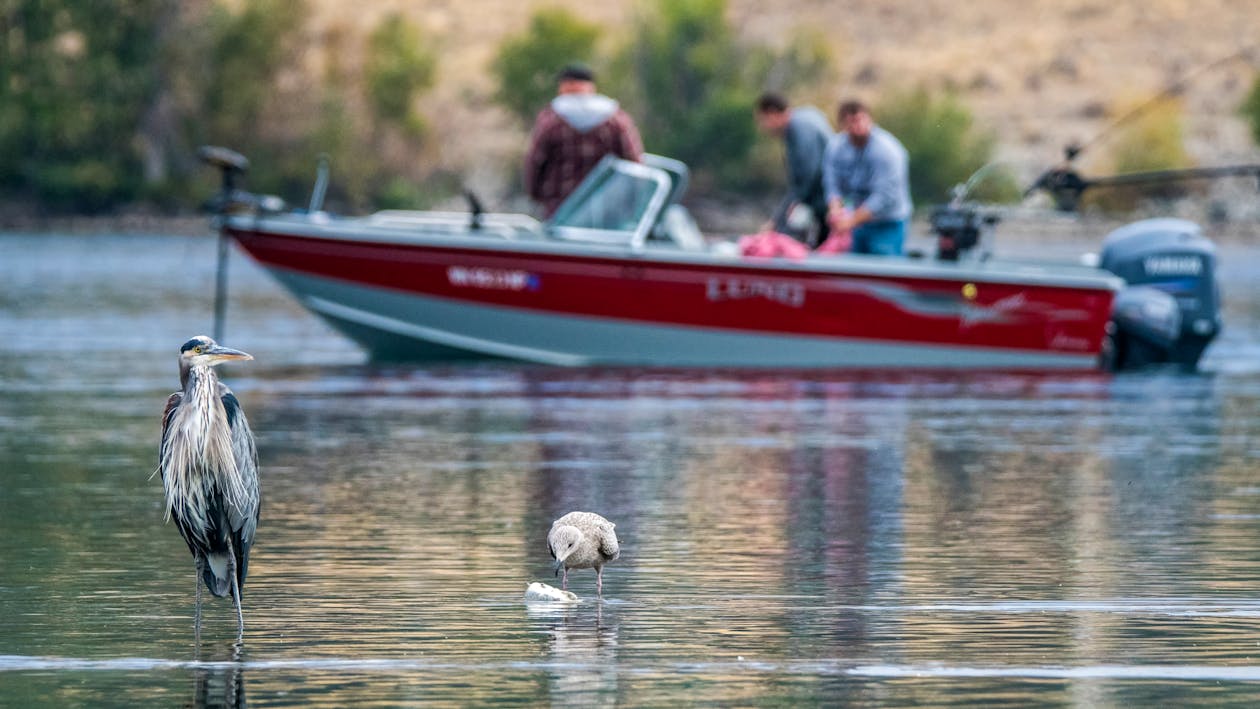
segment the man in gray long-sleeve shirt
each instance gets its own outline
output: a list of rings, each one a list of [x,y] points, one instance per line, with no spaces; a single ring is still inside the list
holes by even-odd
[[[815,238],[825,233],[827,208],[822,182],[822,164],[824,152],[833,132],[824,114],[812,106],[789,107],[787,100],[779,94],[767,92],[758,99],[755,114],[758,127],[764,132],[784,139],[788,186],[787,192],[763,230],[771,228],[784,233],[793,233],[788,227],[788,215],[795,206],[802,205],[813,213],[817,226]]]
[[[839,121],[844,132],[836,135],[827,148],[823,166],[823,179],[828,205],[828,221],[832,231],[841,232],[852,229],[854,253],[895,255],[901,253],[912,208],[908,178],[908,153],[899,141],[885,130],[874,124],[868,108],[859,101],[845,101],[839,107]]]

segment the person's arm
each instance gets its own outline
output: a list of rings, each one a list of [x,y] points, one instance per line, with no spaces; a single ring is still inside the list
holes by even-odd
[[[549,121],[545,111],[540,113],[534,124],[524,162],[523,182],[526,193],[536,201],[540,201],[539,190],[542,171],[546,163],[550,151],[549,142]]]
[[[877,218],[885,218],[896,209],[900,201],[901,188],[907,178],[904,161],[894,146],[881,142],[880,146],[872,145],[871,148],[879,148],[867,151],[867,158],[872,166],[870,190],[869,195],[855,212],[864,210],[866,214],[865,222]]]
[[[788,212],[796,203],[790,191],[784,195],[770,217],[761,227],[761,232],[772,231],[785,231]]]
[[[845,230],[837,222],[845,215],[845,207],[840,183],[841,177],[841,153],[843,149],[843,135],[837,135],[829,142],[825,152],[822,166],[823,176],[823,187],[828,210],[827,218],[830,226],[837,231]]]
[[[818,140],[809,133],[809,128],[802,124],[789,122],[785,136],[786,157],[788,166],[789,194],[793,202],[805,202],[810,199],[814,184],[818,180],[823,161],[826,145],[819,147]]]
[[[619,109],[615,116],[619,137],[619,145],[618,156],[624,159],[637,162],[641,162],[644,151],[640,134],[635,123],[625,111]]]
[[[906,173],[907,165],[900,151],[888,144],[878,145],[872,144],[867,147],[865,157],[871,167],[871,182],[869,186],[870,192],[866,199],[848,214],[829,209],[829,219],[836,230],[851,229],[868,222],[888,219],[898,206],[903,184],[908,177]]]
[[[811,156],[807,155],[806,142],[799,126],[789,121],[784,137],[785,151],[785,160],[787,171],[787,189],[769,219],[762,227],[762,231],[768,231],[772,229],[779,231],[786,231],[787,216],[794,205],[802,202],[808,197],[809,179],[815,173],[809,173]],[[817,167],[818,163],[815,156],[813,167]]]

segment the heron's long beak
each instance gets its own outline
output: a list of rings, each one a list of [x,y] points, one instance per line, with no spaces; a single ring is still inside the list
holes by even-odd
[[[245,352],[219,345],[216,345],[211,349],[204,353],[210,356],[216,361],[245,360],[254,360],[253,356]]]

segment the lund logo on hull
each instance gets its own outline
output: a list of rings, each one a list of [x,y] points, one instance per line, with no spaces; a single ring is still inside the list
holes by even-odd
[[[480,267],[468,267],[452,266],[447,269],[448,282],[454,286],[498,290],[518,291],[539,289],[541,278],[536,274],[521,270],[496,269]]]
[[[750,279],[712,277],[706,281],[706,298],[710,301],[740,300],[755,298],[762,298],[794,308],[802,307],[805,300],[805,287],[800,284],[787,282]]]

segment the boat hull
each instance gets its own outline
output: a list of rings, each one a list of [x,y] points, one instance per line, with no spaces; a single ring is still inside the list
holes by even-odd
[[[505,240],[390,238],[368,234],[308,233],[255,220],[246,225],[228,225],[227,231],[308,308],[381,359],[454,359],[492,357],[560,365],[630,365],[768,367],[861,367],[1094,369],[1116,285],[1105,277],[1063,278],[1028,271],[1022,278],[997,268],[971,269],[888,259],[841,258],[758,262],[700,254],[656,254],[539,242],[516,244]]]

